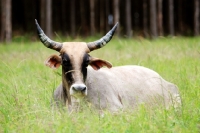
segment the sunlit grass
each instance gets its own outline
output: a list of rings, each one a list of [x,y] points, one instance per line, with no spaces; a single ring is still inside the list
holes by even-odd
[[[174,83],[179,87],[183,103],[183,105],[181,113],[177,113],[172,109],[168,110],[162,109],[151,109],[147,108],[143,105],[134,111],[119,112],[115,114],[112,114],[106,111],[104,117],[101,117],[98,112],[88,105],[84,107],[82,111],[70,114],[65,110],[52,110],[50,103],[54,89],[60,84],[61,78],[57,72],[61,74],[60,69],[55,71],[48,68],[43,63],[48,56],[57,52],[46,48],[39,42],[32,42],[20,40],[8,45],[0,45],[0,98],[0,132],[81,132],[92,133],[97,132],[101,133],[116,132],[145,132],[196,132],[200,132],[200,38],[177,38],[161,38],[153,41],[139,38],[129,39],[114,38],[107,46],[91,53],[91,55],[111,62],[115,66],[130,64],[145,66],[156,71],[164,78],[169,81]],[[91,41],[97,38],[86,38],[86,40],[78,37],[75,41]],[[68,41],[73,41],[75,40],[67,40]]]

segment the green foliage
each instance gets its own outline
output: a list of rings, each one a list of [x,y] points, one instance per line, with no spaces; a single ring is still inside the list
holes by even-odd
[[[183,103],[181,112],[176,113],[173,109],[167,110],[158,108],[154,109],[150,109],[142,105],[137,109],[133,111],[123,111],[113,114],[106,111],[104,113],[104,117],[100,116],[97,110],[92,109],[90,105],[84,106],[81,112],[68,113],[66,109],[62,110],[54,110],[50,107],[50,103],[54,89],[59,85],[61,81],[60,70],[52,70],[46,67],[43,63],[48,56],[57,52],[46,48],[39,42],[18,41],[8,45],[0,45],[0,98],[0,132],[64,132],[107,133],[114,133],[118,132],[123,133],[128,133],[139,132],[143,133],[154,132],[158,133],[169,132],[196,132],[196,133],[200,132],[200,47],[200,38],[161,38],[153,41],[138,38],[126,40],[127,39],[114,38],[108,45],[103,48],[93,52],[90,54],[96,57],[108,60],[115,66],[128,64],[141,65],[152,69],[158,72],[165,79],[174,83],[179,87]],[[90,41],[94,38],[87,38],[86,40]],[[79,38],[78,41],[83,39]]]

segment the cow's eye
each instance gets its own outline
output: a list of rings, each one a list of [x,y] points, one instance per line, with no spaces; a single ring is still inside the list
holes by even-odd
[[[90,59],[89,61],[90,57],[89,59],[90,55],[89,54],[85,54],[83,58],[82,67],[85,68],[89,65],[89,63]]]
[[[86,60],[84,60],[83,65],[83,67],[87,67],[89,64],[89,58],[86,58]]]
[[[89,63],[90,62],[84,62],[83,65],[83,67],[87,67]]]
[[[62,60],[62,65],[65,66],[70,66],[70,61],[65,59]]]

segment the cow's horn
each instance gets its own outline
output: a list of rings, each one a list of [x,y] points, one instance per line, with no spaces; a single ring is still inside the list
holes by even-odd
[[[37,28],[37,32],[40,39],[43,44],[47,47],[53,49],[57,51],[60,51],[62,47],[62,43],[58,42],[56,42],[52,40],[46,36],[41,28],[38,23],[36,19],[35,18],[35,23]]]
[[[106,43],[107,43],[111,40],[114,33],[117,27],[118,23],[118,21],[111,30],[104,36],[100,39],[96,41],[87,43],[87,45],[91,52],[92,51],[96,49],[98,49],[106,45]]]

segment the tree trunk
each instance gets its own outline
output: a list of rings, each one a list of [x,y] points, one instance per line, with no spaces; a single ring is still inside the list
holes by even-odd
[[[131,0],[127,0],[125,1],[126,3],[125,9],[126,19],[126,23],[125,21],[126,25],[126,34],[129,39],[132,35],[132,31],[131,18]]]
[[[105,28],[105,8],[104,4],[105,6],[104,2],[106,2],[104,0],[100,0],[100,33],[102,33],[103,34],[105,30],[104,26]]]
[[[184,30],[183,25],[183,14],[182,16],[183,12],[182,14],[183,4],[182,6],[183,1],[182,0],[178,0],[178,6],[179,4],[178,9],[178,29],[181,35]]]
[[[163,19],[162,6],[162,1],[164,0],[158,0],[158,28],[159,36],[163,36]]]
[[[169,21],[169,34],[172,36],[174,36],[174,7],[173,0],[171,0],[167,1],[169,2],[169,11],[168,15]]]
[[[67,18],[66,13],[66,0],[62,0],[61,11],[62,16],[61,14],[62,18],[60,19],[62,20],[61,25],[62,23],[61,30],[64,35],[65,34],[67,30],[66,29],[66,22]]]
[[[87,25],[88,25],[86,19],[86,12],[85,14],[86,10],[85,7],[83,5],[85,4],[85,0],[80,0],[80,9],[81,13],[80,11],[81,15],[81,31],[83,32],[81,32],[84,36],[87,35],[88,31],[87,28],[88,30]]]
[[[46,31],[46,25],[45,27],[46,20],[45,22],[46,18],[45,20],[46,13],[45,15],[46,11],[46,4],[45,0],[41,0],[40,3],[40,24],[44,31]]]
[[[194,0],[194,35],[197,36],[199,35],[199,0]]]
[[[106,21],[106,32],[110,30],[109,29],[108,17],[110,13],[109,6],[109,0],[105,0],[105,7]]]
[[[147,12],[147,0],[143,0],[143,31],[144,37],[148,37],[148,18],[147,15],[148,17]]]
[[[119,11],[119,0],[114,0],[113,7],[114,10],[113,15],[114,19],[114,23],[115,25],[118,21],[119,23],[120,16]],[[115,34],[118,36],[119,36],[120,22],[118,25],[118,27]]]
[[[156,21],[157,23],[156,18],[156,14],[157,16],[156,9],[156,0],[150,0],[150,30],[151,36],[152,38],[156,38],[157,36],[157,24]]]
[[[7,0],[1,0],[1,41],[5,41],[5,36],[6,36],[5,32],[6,28],[5,30],[6,26],[5,27],[6,23],[5,25],[6,19],[6,5],[5,7],[6,3]]]
[[[90,34],[93,35],[94,35],[95,31],[95,0],[90,0]]]
[[[11,12],[11,4],[12,6],[11,2],[13,1],[9,0],[1,0],[1,40],[6,42],[7,43],[11,42],[12,40],[12,22],[11,18],[12,20],[11,15],[12,17]]]
[[[46,33],[48,37],[52,38],[52,1],[50,0],[46,0]]]
[[[75,0],[71,0],[70,3],[70,12],[71,10],[70,14],[70,18],[71,32],[71,36],[74,37],[75,37],[75,24],[76,26],[75,19]]]

